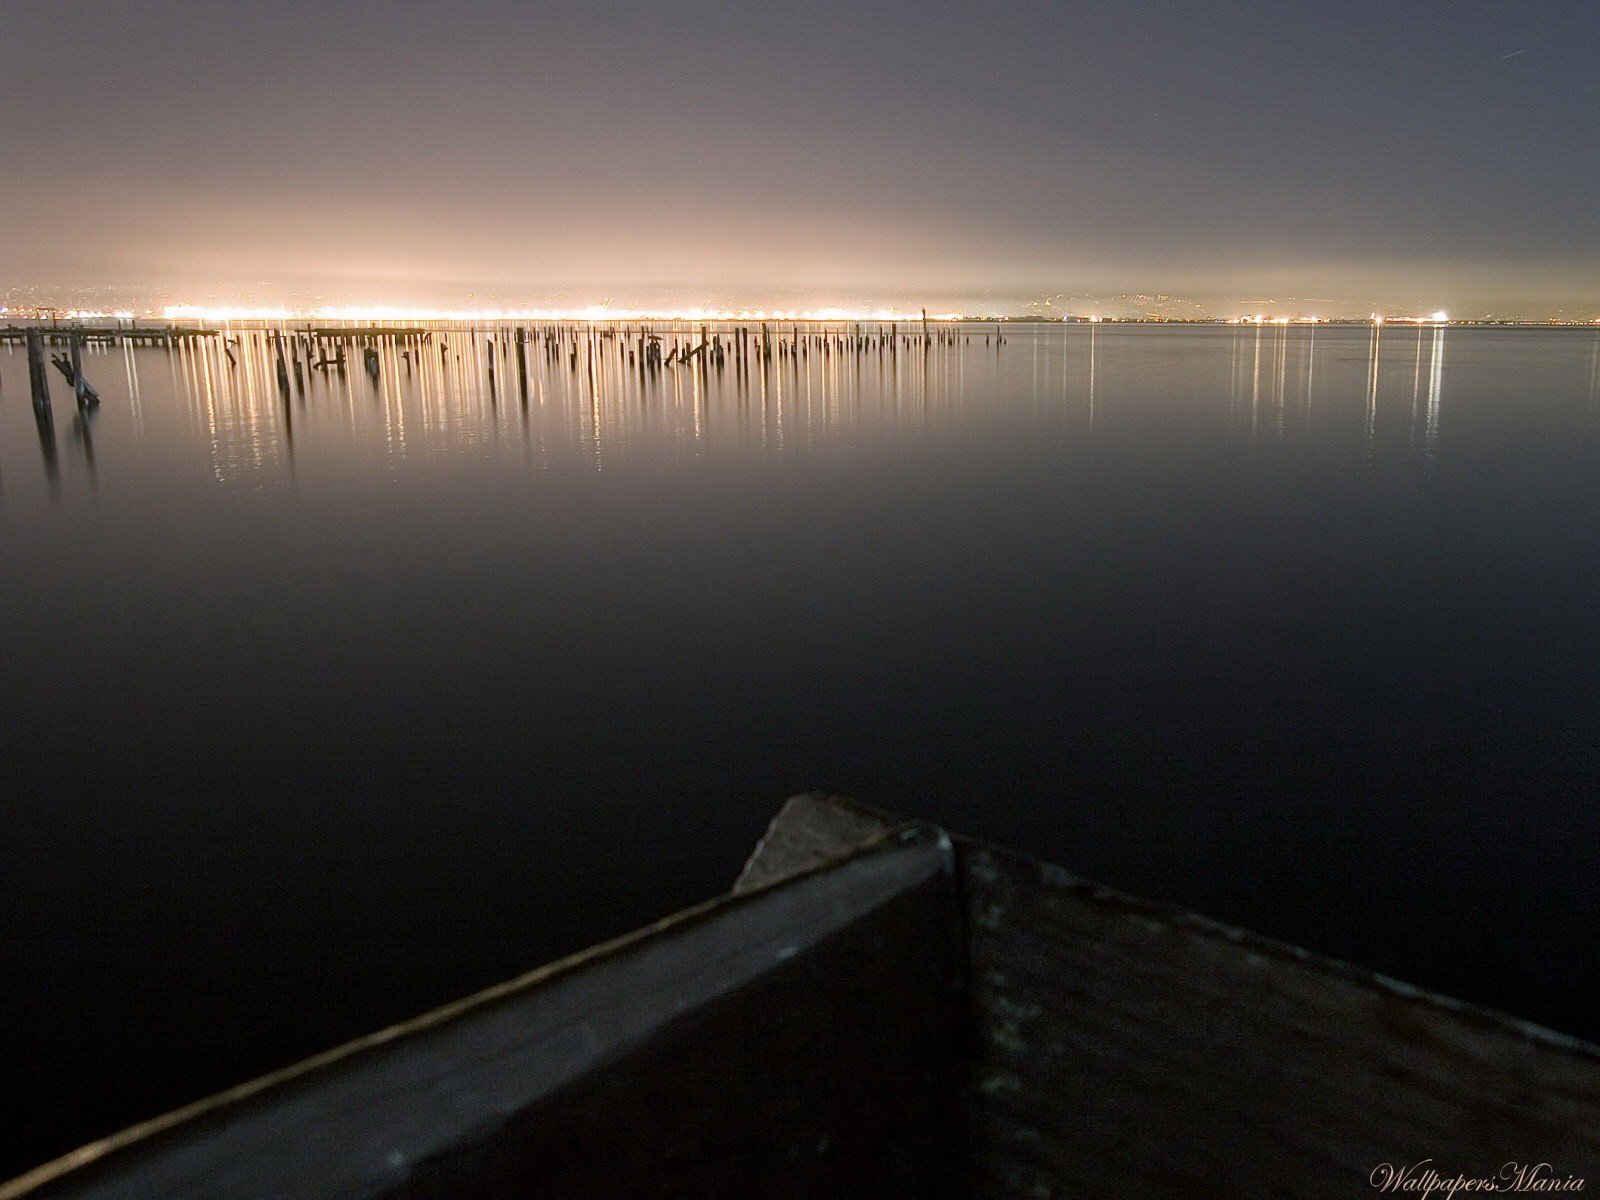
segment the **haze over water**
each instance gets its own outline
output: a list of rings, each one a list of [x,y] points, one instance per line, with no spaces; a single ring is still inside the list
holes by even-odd
[[[1131,891],[1163,898],[1566,1030],[1594,1037],[1594,730],[1599,717],[1600,331],[1456,328],[1059,326],[969,326],[956,345],[826,353],[642,376],[606,341],[572,361],[531,346],[525,392],[509,356],[489,375],[486,331],[442,333],[407,359],[386,345],[376,381],[351,361],[281,396],[263,334],[243,331],[233,365],[215,338],[168,349],[86,349],[85,368],[104,402],[85,424],[56,376],[53,434],[35,422],[21,347],[0,347],[0,613],[6,682],[0,737],[22,785],[0,807],[5,935],[23,949],[2,983],[10,1071],[38,1101],[6,1133],[7,1167],[29,1162],[722,890],[786,793],[821,786],[1014,845]]]

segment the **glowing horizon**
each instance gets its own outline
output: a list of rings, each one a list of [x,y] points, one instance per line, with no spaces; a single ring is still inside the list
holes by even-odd
[[[8,26],[13,110],[4,126],[6,211],[17,234],[0,246],[0,304],[110,311],[174,308],[317,314],[392,308],[396,321],[496,314],[556,319],[919,319],[921,314],[1211,317],[1355,318],[1377,313],[1588,322],[1600,314],[1600,264],[1589,201],[1600,174],[1592,123],[1592,39],[1600,14],[1554,4],[1442,24],[1404,5],[1377,6],[1366,22],[1260,18],[1250,6],[1004,6],[980,20],[929,20],[916,4],[745,7],[731,23],[718,8],[630,6],[627,18],[579,4],[531,21],[514,5],[478,0],[417,20],[373,21],[360,6],[329,6],[314,36],[241,0],[213,0],[200,22],[189,5],[77,6],[22,0]],[[60,72],[60,47],[71,46],[75,72]]]
[[[1501,317],[1491,313],[1453,318],[1446,309],[1403,312],[1372,311],[1364,314],[1256,312],[1221,314],[1201,311],[1175,316],[1150,312],[1109,313],[1087,308],[1070,311],[930,311],[922,307],[828,305],[812,307],[619,306],[607,303],[572,306],[473,306],[376,304],[266,305],[240,302],[220,304],[175,303],[141,309],[126,307],[95,308],[38,304],[0,305],[0,318],[31,320],[58,319],[73,321],[135,321],[146,319],[220,324],[316,321],[391,324],[442,322],[651,322],[710,323],[804,322],[827,323],[900,323],[1014,320],[1057,322],[1189,322],[1286,326],[1337,323],[1461,324],[1600,325],[1600,316]]]
[[[377,305],[339,305],[310,307],[176,304],[161,307],[159,316],[168,320],[195,320],[212,323],[317,320],[387,323],[446,321],[560,321],[781,322],[874,322],[905,323],[997,319],[1032,319],[1063,322],[1142,321],[1170,322],[1174,318],[1108,317],[1098,312],[985,314],[884,308],[827,307],[810,309],[624,308],[598,304],[574,308],[462,308]],[[1181,320],[1239,324],[1307,325],[1356,322],[1418,324],[1450,324],[1454,321],[1445,309],[1419,314],[1370,313],[1367,317],[1260,313],[1244,316],[1199,315]],[[134,319],[135,313],[68,310],[64,315],[74,318]],[[1575,320],[1547,319],[1515,322],[1531,324],[1600,324],[1600,317]]]
[[[622,308],[605,305],[591,305],[575,308],[500,308],[472,309],[349,305],[319,306],[310,308],[186,305],[163,306],[160,316],[171,320],[234,321],[322,320],[385,322],[471,320],[496,321],[693,321],[716,322],[747,321],[919,321],[923,319],[945,321],[961,319],[962,314],[912,312],[895,309],[855,309],[839,307],[800,310],[726,309],[695,307],[680,309]]]

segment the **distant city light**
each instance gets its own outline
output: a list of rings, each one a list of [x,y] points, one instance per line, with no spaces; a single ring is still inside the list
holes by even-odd
[[[211,306],[182,304],[165,306],[161,311],[163,318],[219,322],[242,321],[279,321],[309,319],[369,322],[409,322],[461,320],[484,321],[528,320],[533,321],[678,321],[701,322],[746,321],[837,321],[918,322],[924,314],[890,309],[858,309],[835,307],[806,310],[740,310],[694,307],[679,309],[635,309],[596,305],[567,309],[477,309],[407,308],[392,306],[331,306],[302,309],[281,307]],[[925,319],[932,321],[959,320],[962,314],[930,312]]]
[[[253,304],[246,301],[209,304],[176,303],[139,310],[118,307],[60,306],[33,303],[20,305],[9,296],[0,313],[5,321],[138,321],[150,319],[207,323],[217,325],[298,323],[397,325],[441,323],[677,322],[681,324],[787,322],[900,324],[1000,320],[1059,320],[1064,322],[1207,323],[1282,327],[1360,322],[1358,315],[1258,312],[1216,316],[1200,312],[1178,316],[1149,311],[1140,314],[1088,312],[1053,314],[996,311],[956,312],[924,312],[920,305],[914,308],[831,305],[801,309],[696,306],[617,306],[607,303],[568,307],[463,307],[369,304]],[[1406,314],[1370,312],[1365,320],[1376,328],[1388,324],[1405,326],[1518,324],[1600,326],[1600,318],[1558,315],[1534,320],[1520,314],[1454,317],[1445,309]]]

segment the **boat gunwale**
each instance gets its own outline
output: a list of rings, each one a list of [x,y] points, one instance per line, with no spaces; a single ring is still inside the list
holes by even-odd
[[[746,890],[730,891],[672,913],[656,921],[543,964],[517,976],[341,1044],[112,1133],[0,1183],[0,1200],[21,1200],[40,1189],[117,1154],[201,1123],[224,1120],[239,1106],[269,1098],[272,1092],[306,1083],[320,1073],[357,1060],[363,1055],[435,1033],[459,1020],[521,997],[610,959],[696,927],[730,910],[746,907],[787,886],[884,853],[917,845],[929,845],[943,857],[942,874],[953,875],[956,867],[950,837],[941,828],[922,822],[905,822],[878,835]]]
[[[1583,1061],[1600,1061],[1600,1045],[1527,1019],[1395,978],[1347,960],[1221,921],[1172,902],[1143,898],[1070,871],[1056,864],[979,838],[945,833],[957,850],[958,871],[963,877],[983,871],[982,855],[1032,871],[1042,883],[1091,905],[1163,923],[1277,962],[1296,965],[1328,978],[1427,1009],[1441,1011],[1473,1027],[1502,1033]],[[791,806],[797,803],[822,803],[887,825],[884,837],[915,822],[852,800],[825,793],[806,793],[789,799],[762,837],[745,868],[747,874]],[[758,889],[783,880],[791,875],[779,875],[752,885]]]

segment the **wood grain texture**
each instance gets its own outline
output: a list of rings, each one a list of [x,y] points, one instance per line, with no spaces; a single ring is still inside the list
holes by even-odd
[[[899,1200],[955,1200],[966,1195],[962,1058],[956,1053],[963,1010],[952,976],[960,954],[953,884],[945,879],[897,896],[808,953],[802,953],[730,995],[685,1013],[638,1050],[590,1072],[529,1109],[482,1146],[468,1146],[420,1167],[408,1185],[387,1194],[390,1200],[508,1200],[512,1197],[678,1197],[684,1200],[823,1200],[858,1196]]]
[[[1381,1163],[1409,1164],[1431,1158],[1442,1175],[1496,1173],[1506,1162],[1549,1162],[1557,1172],[1600,1180],[1600,1056],[1592,1046],[1439,997],[1168,907],[1127,897],[1022,856],[957,839],[969,917],[971,999],[978,1031],[971,1108],[974,1192],[977,1197],[1347,1197],[1373,1193],[1368,1176]]]

